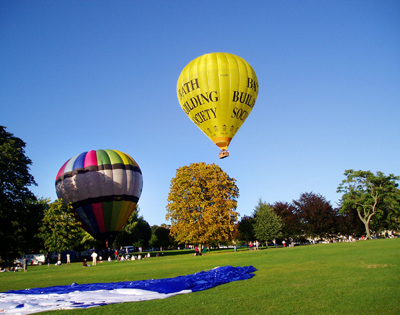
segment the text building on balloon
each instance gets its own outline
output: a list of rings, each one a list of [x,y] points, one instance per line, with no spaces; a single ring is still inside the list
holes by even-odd
[[[200,106],[212,103],[218,102],[219,98],[218,95],[218,91],[208,91],[210,92],[200,93],[191,97],[185,102],[182,104],[182,108],[187,115],[194,109]],[[198,125],[210,119],[217,118],[217,107],[210,107],[199,112],[192,116],[191,119],[196,125]],[[232,91],[232,95],[231,102],[235,103],[239,102],[239,103],[247,105],[251,108],[253,108],[256,100],[251,94],[241,91]],[[200,86],[197,77],[183,84],[181,88],[177,90],[181,101],[188,93],[192,93],[196,90],[200,90]],[[236,118],[244,121],[247,117],[249,113],[245,109],[234,107],[232,110],[231,118]],[[247,88],[251,89],[258,94],[258,82],[248,77],[247,84]]]

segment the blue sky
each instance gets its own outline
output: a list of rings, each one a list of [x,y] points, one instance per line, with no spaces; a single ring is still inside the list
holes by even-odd
[[[394,1],[157,1],[12,1],[2,0],[0,5],[0,125],[27,143],[26,154],[32,161],[31,172],[39,186],[30,188],[39,197],[57,198],[54,183],[56,174],[65,161],[77,154],[93,149],[116,149],[130,154],[141,167],[144,179],[143,193],[139,202],[140,212],[151,225],[164,223],[170,183],[178,168],[196,162],[216,163],[235,180],[240,192],[237,209],[241,215],[250,215],[260,198],[269,203],[298,199],[303,192],[319,193],[335,206],[340,198],[336,191],[346,169],[379,171],[400,175],[400,1]],[[219,150],[187,117],[180,107],[176,95],[176,83],[183,67],[196,57],[211,52],[230,52],[247,60],[255,70],[259,81],[259,95],[254,109],[231,143],[229,159],[218,160]]]

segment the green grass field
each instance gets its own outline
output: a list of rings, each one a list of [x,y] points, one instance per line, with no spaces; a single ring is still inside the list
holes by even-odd
[[[291,248],[272,248],[256,251],[214,251],[202,257],[194,257],[190,254],[173,255],[137,261],[103,263],[91,268],[83,268],[80,263],[58,266],[39,266],[29,267],[28,272],[8,273],[0,273],[0,291],[59,285],[67,285],[74,283],[111,282],[175,277],[227,265],[238,266],[246,266],[251,265],[258,269],[252,279],[225,284],[205,291],[176,296],[161,300],[117,304],[89,309],[48,312],[40,314],[59,314],[64,311],[70,314],[239,314],[383,314],[400,314],[400,239],[389,239],[343,243],[310,245]]]

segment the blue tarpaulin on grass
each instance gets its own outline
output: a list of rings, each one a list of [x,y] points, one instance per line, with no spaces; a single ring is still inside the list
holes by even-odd
[[[226,283],[234,281],[249,279],[254,276],[253,272],[257,270],[253,266],[239,267],[226,266],[224,267],[218,267],[208,271],[204,271],[190,275],[180,276],[173,278],[144,280],[138,281],[129,281],[113,283],[73,284],[65,286],[56,286],[44,288],[38,288],[5,292],[0,294],[0,314],[29,314],[49,310],[91,307],[115,303],[139,301],[164,298],[179,294],[201,291]]]

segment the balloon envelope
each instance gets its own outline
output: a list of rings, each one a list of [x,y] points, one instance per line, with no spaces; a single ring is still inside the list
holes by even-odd
[[[187,115],[222,151],[226,151],[232,139],[252,110],[256,101],[258,94],[258,79],[252,67],[242,58],[232,54],[226,53],[210,53],[199,57],[190,62],[182,71],[177,82],[177,93],[178,99],[182,108]]]
[[[93,150],[91,151],[82,153],[68,160],[59,170],[56,177],[56,191],[58,198],[62,198],[65,203],[71,202],[74,210],[82,223],[85,230],[97,239],[112,242],[115,237],[125,224],[134,210],[141,195],[143,182],[142,175],[140,168],[133,158],[122,152],[114,150]]]

